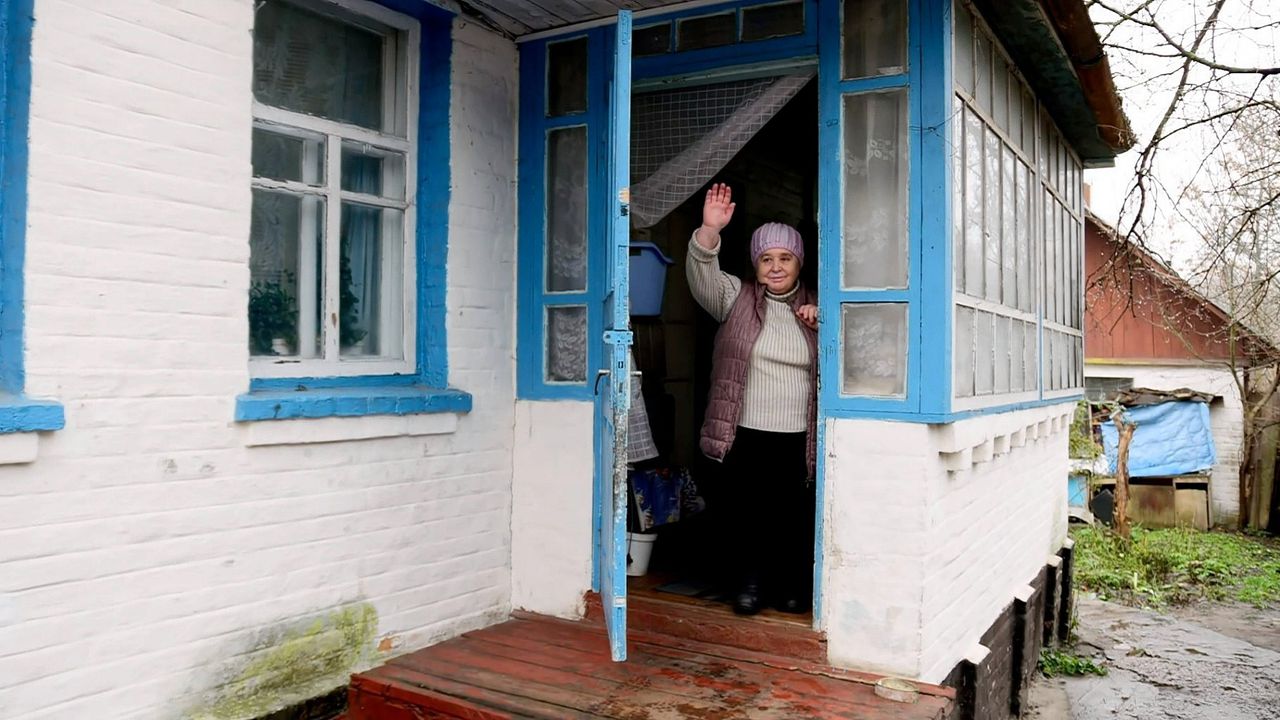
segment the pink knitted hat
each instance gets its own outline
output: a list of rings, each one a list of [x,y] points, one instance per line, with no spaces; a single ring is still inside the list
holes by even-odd
[[[792,253],[802,266],[804,262],[804,245],[801,235],[794,227],[781,223],[766,223],[758,228],[752,235],[750,250],[751,259],[753,267],[757,265],[760,257],[767,250],[778,248],[784,249]]]

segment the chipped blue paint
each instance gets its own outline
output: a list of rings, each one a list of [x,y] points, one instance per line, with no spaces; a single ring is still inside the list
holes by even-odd
[[[468,413],[472,408],[472,396],[465,392],[415,385],[396,387],[388,386],[332,388],[309,390],[263,390],[240,395],[236,402],[236,416],[239,421],[279,420],[301,418],[346,417],[377,415],[404,415],[447,412]]]
[[[417,0],[375,0],[378,4],[417,20],[420,24],[416,236],[416,368],[414,374],[343,377],[259,378],[251,381],[250,392],[237,397],[235,420],[249,421],[304,417],[351,416],[367,414],[415,414],[435,412],[469,412],[472,403],[469,394],[448,388],[448,370],[446,312],[450,185],[450,108],[453,13]],[[380,398],[378,402],[361,403],[351,398],[367,393]],[[384,401],[391,397],[400,398],[395,404]],[[283,395],[293,399],[281,405]],[[276,405],[287,409],[276,413]]]

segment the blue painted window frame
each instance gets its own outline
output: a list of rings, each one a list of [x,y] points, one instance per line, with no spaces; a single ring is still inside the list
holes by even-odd
[[[819,332],[821,383],[819,402],[823,417],[879,417],[919,421],[926,414],[949,411],[950,371],[950,320],[938,311],[949,306],[951,287],[949,229],[946,152],[947,109],[938,98],[950,73],[950,32],[949,9],[944,19],[936,0],[910,0],[907,7],[907,73],[845,80],[842,76],[842,2],[825,0],[820,4],[819,107],[820,118],[819,163],[820,303],[825,312]],[[842,286],[843,168],[843,99],[845,95],[902,88],[908,93],[908,276],[906,289],[845,290]],[[842,391],[842,305],[890,303],[906,305],[908,329],[906,391],[902,397],[845,396]],[[945,338],[947,353],[935,352],[932,343]],[[925,338],[930,338],[930,353],[924,357]]]
[[[614,26],[604,25],[542,37],[520,43],[519,226],[517,336],[517,397],[530,400],[591,400],[597,371],[603,363],[603,345],[596,341],[604,331],[603,305],[606,289],[606,219],[602,211],[608,205],[608,96]],[[545,293],[545,212],[546,134],[552,129],[585,124],[588,135],[588,288],[578,293]],[[805,33],[692,51],[633,58],[633,81],[703,74],[727,66],[756,65],[817,57],[818,47],[818,0],[804,0]],[[586,305],[588,317],[587,379],[581,383],[557,383],[545,381],[545,309],[565,305]],[[588,39],[588,69],[601,69],[588,77],[588,104],[586,112],[556,117],[545,116],[547,45],[578,38]],[[670,21],[673,29],[679,19],[735,11],[747,7],[774,4],[774,0],[737,0],[730,2],[652,15],[636,20],[637,28]]]
[[[473,400],[468,393],[448,387],[446,309],[450,184],[450,97],[453,13],[419,0],[371,0],[377,4],[418,21],[420,28],[418,116],[416,246],[416,368],[413,374],[377,375],[338,377],[258,378],[250,381],[250,391],[236,398],[236,421],[444,412],[470,412]]]
[[[24,275],[26,231],[29,117],[31,88],[31,40],[34,18],[34,0],[0,0],[0,35],[4,50],[0,54],[0,172],[3,190],[0,194],[0,434],[59,430],[65,426],[64,409],[59,402],[25,397],[24,318]]]

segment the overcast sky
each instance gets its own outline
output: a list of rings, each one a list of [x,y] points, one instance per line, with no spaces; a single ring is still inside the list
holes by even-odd
[[[1084,180],[1091,185],[1091,209],[1109,223],[1116,223],[1131,180],[1139,151],[1151,137],[1176,87],[1175,77],[1157,77],[1177,68],[1180,59],[1144,56],[1109,48],[1107,53],[1131,124],[1140,141],[1138,146],[1117,158],[1115,168],[1086,171]],[[1229,0],[1222,12],[1219,32],[1205,51],[1219,62],[1251,67],[1280,65],[1280,35],[1275,24],[1280,21],[1280,0]],[[1178,215],[1176,203],[1165,197],[1145,236],[1150,246],[1182,270],[1195,255],[1201,240]],[[1167,146],[1155,172],[1168,191],[1175,193],[1194,179],[1215,139],[1207,132],[1190,132]],[[1151,4],[1162,26],[1185,46],[1191,45],[1193,33],[1210,8],[1209,0],[1157,0]],[[1111,37],[1109,43],[1150,51],[1161,51],[1159,36],[1152,30],[1133,26]],[[1251,90],[1257,85],[1257,76],[1233,76],[1217,84]],[[1189,104],[1183,117],[1174,120],[1173,128],[1184,118],[1201,116],[1205,111],[1203,105]],[[1095,5],[1091,10],[1095,22],[1104,22],[1115,17]],[[1130,7],[1139,3],[1135,0],[1104,0],[1108,5]],[[1275,98],[1275,78],[1263,88]],[[1105,36],[1109,29],[1100,25],[1099,32]]]

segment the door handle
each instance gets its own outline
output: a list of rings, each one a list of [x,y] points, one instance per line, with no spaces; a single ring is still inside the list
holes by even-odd
[[[607,369],[599,369],[597,373],[594,384],[593,391],[593,395],[599,395],[599,388],[601,379],[610,375],[611,371]],[[642,379],[643,371],[634,370],[630,373],[633,378],[638,378]]]

